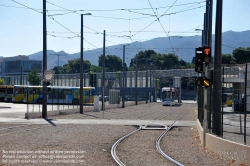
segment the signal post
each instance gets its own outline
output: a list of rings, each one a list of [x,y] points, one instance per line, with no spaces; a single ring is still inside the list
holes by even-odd
[[[207,74],[208,69],[208,65],[211,61],[211,47],[203,46],[205,47],[202,47],[196,48],[195,65],[195,71],[202,74],[198,77],[195,82],[197,86],[205,87],[204,88],[204,103],[203,108],[204,112],[203,127],[203,143],[204,147],[206,146],[206,142],[205,135],[207,132],[208,125],[207,116],[207,111],[208,107],[207,102],[207,88],[209,88],[211,86],[210,79],[206,78],[208,77],[208,72]]]

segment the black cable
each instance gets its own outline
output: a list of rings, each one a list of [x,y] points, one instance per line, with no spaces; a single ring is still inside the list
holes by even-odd
[[[132,10],[148,10],[152,8],[134,8],[136,9],[130,8],[132,9],[97,9],[99,10],[95,9],[84,10],[80,10],[78,9],[73,11],[79,11],[83,12],[90,11],[104,11],[102,12],[110,11],[117,11]],[[186,5],[199,3],[204,2],[206,2],[206,0],[202,0],[204,1],[198,1],[190,3],[187,3],[175,5],[172,7],[182,6]],[[156,7],[159,9],[168,8],[171,6],[165,6],[163,7]],[[54,4],[48,1],[45,1],[48,3],[55,6],[60,7],[60,6]],[[49,10],[52,11],[65,11],[63,10]],[[69,9],[64,9],[67,10]]]
[[[168,34],[165,30],[160,21],[160,19],[156,14],[150,2],[150,0],[148,0],[148,1],[150,5],[152,10],[153,10],[154,14],[157,19],[157,20],[161,26],[163,30],[169,39],[170,45],[173,49],[173,47],[171,41],[171,40]],[[177,0],[169,7],[169,8],[165,13],[169,10],[170,10],[171,7],[175,4]],[[174,54],[175,54],[174,48],[173,50]]]
[[[18,2],[14,0],[11,0],[14,2],[20,5],[25,7],[26,8],[34,11],[39,13],[43,14],[43,12],[41,12],[33,8],[31,8]]]

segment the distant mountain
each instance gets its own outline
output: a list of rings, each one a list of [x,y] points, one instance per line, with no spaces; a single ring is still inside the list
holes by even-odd
[[[201,46],[201,36],[177,36],[169,38],[167,37],[162,37],[142,42],[135,42],[129,45],[126,45],[126,62],[128,66],[131,59],[134,58],[138,50],[142,51],[151,49],[156,51],[157,53],[166,54],[174,51],[176,55],[178,55],[179,59],[183,59],[184,61],[191,62],[191,61],[195,54],[195,48]],[[233,48],[244,47],[250,47],[250,30],[246,31],[240,32],[229,31],[222,33],[222,54],[232,54]],[[48,69],[52,69],[55,66],[57,66],[58,60],[59,55],[59,65],[61,66],[67,63],[70,59],[80,58],[80,53],[69,54],[63,51],[57,52],[51,50],[47,50],[47,60],[48,58],[47,67]],[[98,57],[103,53],[103,48],[99,48],[92,50],[84,51],[84,60],[88,60],[94,65],[98,65]],[[106,55],[116,55],[122,58],[123,54],[123,44],[106,47]],[[42,51],[29,55],[30,59],[35,59],[42,60],[43,56]],[[214,34],[212,38],[214,45]],[[214,51],[213,46],[212,51],[212,55]]]
[[[58,62],[59,62],[59,66],[61,66],[67,63],[68,61],[69,60],[74,59],[71,55],[64,52],[65,51],[56,52],[52,50],[47,50],[47,69],[51,69],[55,67],[53,66],[58,66]],[[43,51],[41,51],[30,55],[29,56],[30,59],[43,60]]]

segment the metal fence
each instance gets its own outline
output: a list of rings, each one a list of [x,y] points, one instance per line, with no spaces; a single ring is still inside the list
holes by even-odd
[[[248,145],[250,145],[250,64],[244,64],[242,65],[226,65],[222,67],[221,84],[221,90],[220,94],[221,94],[222,105],[220,106],[221,110],[220,114],[217,115],[221,117],[221,132],[220,137],[233,141]],[[202,126],[203,125],[204,115],[204,108],[203,110],[204,102],[204,98],[203,91],[204,89],[200,87],[198,90],[198,118]],[[213,111],[211,105],[213,105],[213,100],[212,95],[207,97],[210,98],[210,105],[207,116],[208,118],[208,131],[213,134],[212,131],[213,125],[212,121],[213,121],[212,117]],[[213,95],[213,89],[211,86],[210,90]]]

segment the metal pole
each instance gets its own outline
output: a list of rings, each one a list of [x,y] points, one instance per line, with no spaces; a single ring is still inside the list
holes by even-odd
[[[136,94],[135,95],[136,99],[135,103],[137,106],[138,102],[138,87],[137,83],[138,79],[137,81],[138,74],[137,61],[137,53],[136,56],[136,71],[135,78],[136,76],[135,81],[135,88]]]
[[[207,125],[208,127],[207,122],[207,107],[208,109],[207,100],[207,88],[204,88],[204,103],[203,108],[204,112],[203,127],[203,133],[204,131],[203,140],[204,138],[203,142],[203,146],[206,147],[206,141]],[[203,34],[204,32],[203,37],[203,46],[207,45],[207,35],[208,37],[207,32],[207,16],[206,18],[207,14],[205,12],[204,14],[204,29]],[[203,63],[204,75],[206,78],[208,74],[207,71],[207,66],[204,61]]]
[[[205,13],[208,13],[207,22],[208,22],[207,29],[208,27],[207,32],[207,41],[208,47],[210,47],[211,48],[211,52],[212,52],[212,16],[213,0],[210,0],[206,2],[207,8],[208,11]],[[208,117],[207,115],[208,119],[208,129],[211,129],[211,103],[212,87],[211,87],[207,89],[207,101],[208,109],[207,107]],[[208,72],[211,73],[210,70],[211,70],[211,66],[212,65],[208,64]],[[211,79],[211,74],[208,74],[208,78]]]
[[[58,79],[59,81],[59,54],[57,54],[58,58],[57,71],[57,86],[59,86]]]
[[[212,49],[212,23],[213,9],[213,0],[209,0],[210,1],[208,15],[209,15],[208,18],[208,27],[207,25],[208,29],[207,32],[208,30],[208,46],[211,47],[211,51]],[[207,7],[208,5],[208,1],[207,2]]]
[[[151,80],[151,61],[150,63],[150,104],[151,102],[152,91]]]
[[[244,95],[245,93],[244,98],[244,143],[246,146],[246,120],[247,114],[246,116],[247,113],[247,109],[246,111],[247,105],[246,107],[247,101],[247,79],[248,81],[247,75],[247,71],[248,71],[247,67],[247,63],[246,62],[245,73],[245,87],[244,91],[245,89]]]
[[[146,59],[146,105],[148,102],[148,59]]]
[[[224,114],[223,107],[223,102],[221,105],[221,137],[223,137],[223,118]],[[224,67],[223,65],[222,78],[222,85],[224,82]],[[221,101],[223,101],[223,98],[224,88],[222,87]]]
[[[214,66],[213,93],[213,100],[214,102],[213,107],[212,111],[213,109],[212,131],[213,133],[220,136],[221,134],[221,107],[220,109],[221,103],[221,78],[221,45],[222,25],[222,0],[217,0],[216,13],[216,18],[215,37],[215,42],[214,61]]]
[[[207,38],[206,41],[208,43],[206,43],[209,48],[210,46],[211,50],[209,51],[212,51],[212,17],[213,13],[212,14],[213,4],[213,0],[208,0],[206,3],[206,32],[207,30],[206,37]],[[211,103],[212,91],[212,87],[208,87],[210,88],[207,88],[207,106],[208,104],[207,111],[207,117],[208,123],[207,125],[208,129],[211,129]],[[211,67],[209,63],[207,66],[207,78],[210,79],[211,79]]]
[[[81,40],[80,38],[81,42],[80,40],[81,46],[80,45],[81,49],[80,47],[81,54],[80,52],[81,55],[80,60],[80,93],[79,91],[80,95],[80,114],[83,114],[83,14],[81,14]]]
[[[103,49],[102,64],[102,71],[103,69],[102,74],[102,111],[105,111],[105,106],[104,93],[105,87],[104,83],[105,79],[105,29],[103,35],[104,35],[103,38]]]
[[[47,33],[46,26],[46,0],[43,0],[43,77],[46,69],[47,71],[47,36],[46,31]],[[47,119],[47,81],[46,83],[43,79],[43,94],[44,98],[43,96],[42,112],[42,118]]]
[[[21,74],[20,85],[22,85],[22,76],[23,78],[22,73],[22,64],[21,66]]]
[[[122,108],[124,108],[125,96],[125,45],[123,45],[123,66],[122,64],[123,70],[123,81],[122,96]]]

